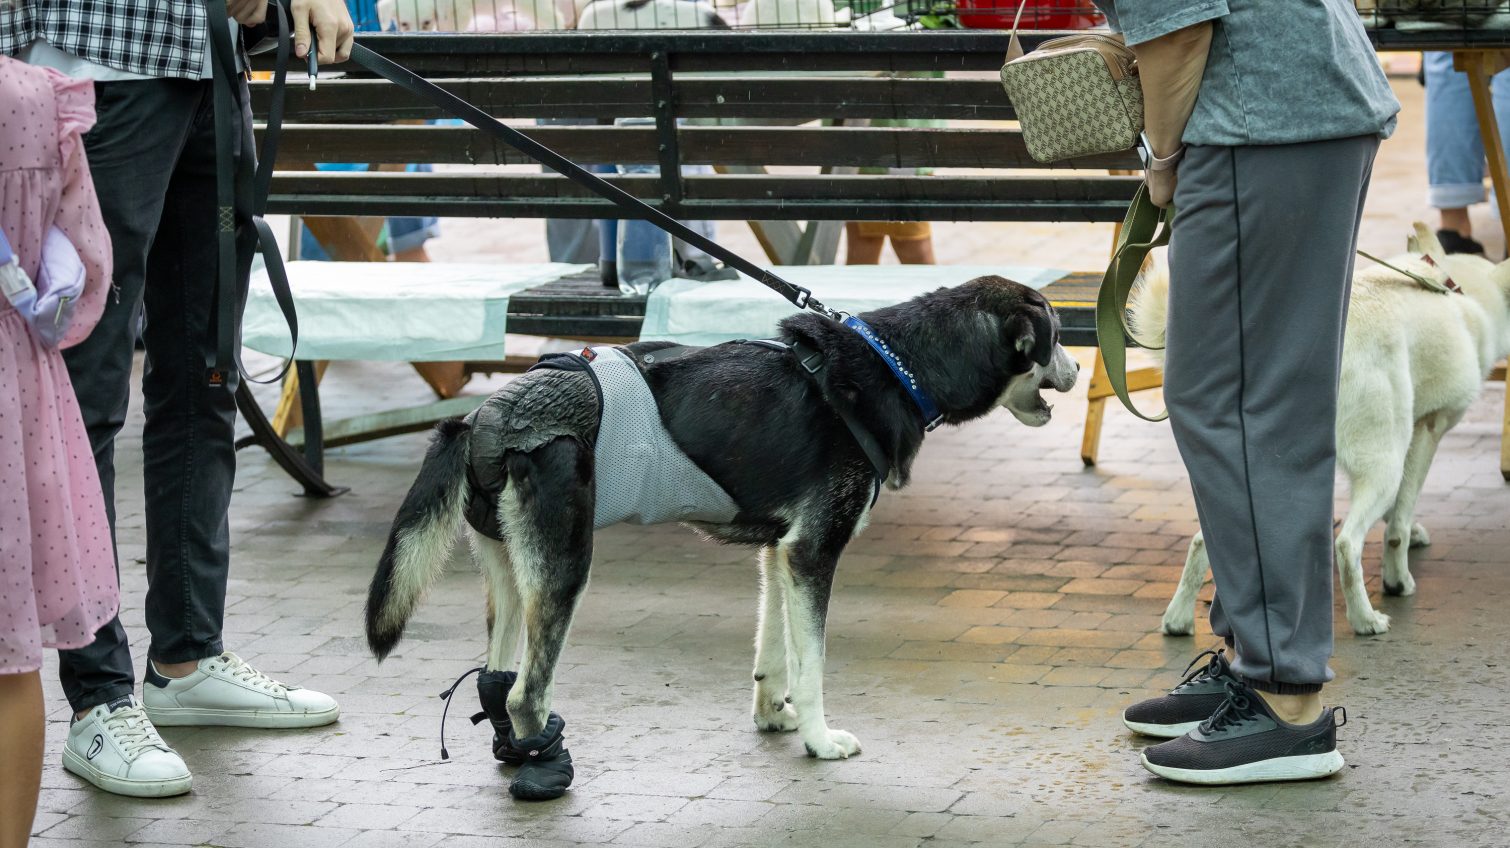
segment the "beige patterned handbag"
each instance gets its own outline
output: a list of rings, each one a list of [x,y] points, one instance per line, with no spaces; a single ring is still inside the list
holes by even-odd
[[[1051,163],[1090,155],[1125,151],[1136,146],[1144,127],[1144,101],[1134,54],[1118,34],[1086,33],[1048,40],[1032,53],[1024,55],[1016,32],[1026,0],[1015,18],[1006,61],[999,76],[1017,114],[1029,155],[1038,162]]]

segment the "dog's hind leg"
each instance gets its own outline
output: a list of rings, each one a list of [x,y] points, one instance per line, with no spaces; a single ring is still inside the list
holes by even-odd
[[[488,604],[489,651],[486,666],[488,670],[508,671],[513,668],[518,652],[521,631],[522,611],[519,595],[504,543],[486,537],[468,527],[468,538],[474,560],[482,571],[487,590]]]
[[[1386,511],[1394,502],[1400,485],[1403,456],[1398,456],[1386,446],[1380,446],[1365,467],[1350,469],[1351,487],[1351,506],[1336,539],[1334,553],[1349,623],[1358,635],[1371,635],[1385,633],[1389,627],[1389,617],[1373,608],[1366,589],[1362,567],[1362,554],[1366,536],[1370,528],[1384,517]]]
[[[789,666],[791,698],[796,712],[799,732],[810,755],[823,759],[841,759],[860,753],[860,743],[847,731],[829,729],[826,723],[823,698],[823,679],[826,617],[840,545],[831,551],[815,541],[791,538],[795,532],[779,544],[771,561],[771,575],[783,590],[790,643]]]
[[[595,493],[592,450],[574,439],[560,438],[532,451],[507,455],[508,484],[501,499],[501,513],[525,630],[525,642],[517,679],[506,701],[513,729],[509,745],[524,761],[509,790],[521,800],[543,800],[560,797],[575,775],[563,738],[564,720],[550,710],[555,670],[578,602],[587,583],[593,543]]]
[[[1383,587],[1386,595],[1410,595],[1415,593],[1415,582],[1409,570],[1408,548],[1413,547],[1417,536],[1414,520],[1415,508],[1427,474],[1442,437],[1457,422],[1449,420],[1446,415],[1430,415],[1416,422],[1404,462],[1402,478],[1396,498],[1387,518],[1383,559]]]
[[[1203,587],[1210,568],[1209,559],[1202,533],[1197,533],[1190,542],[1184,568],[1175,594],[1170,601],[1162,618],[1161,628],[1165,635],[1191,635],[1194,631],[1194,613],[1199,591]]]
[[[766,548],[760,552],[760,603],[755,644],[753,714],[755,724],[761,731],[788,731],[798,729],[797,713],[788,701],[788,673],[789,637],[784,590],[776,573],[776,559],[784,555],[776,548]]]

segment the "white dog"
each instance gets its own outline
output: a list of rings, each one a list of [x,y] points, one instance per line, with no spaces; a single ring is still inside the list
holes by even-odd
[[[1382,576],[1385,594],[1410,595],[1415,591],[1406,549],[1430,544],[1426,532],[1414,519],[1415,505],[1439,442],[1478,397],[1493,363],[1510,352],[1510,262],[1495,265],[1476,255],[1447,255],[1426,225],[1416,223],[1411,254],[1388,260],[1392,265],[1435,280],[1450,279],[1462,291],[1448,294],[1432,292],[1404,275],[1378,265],[1355,273],[1344,345],[1336,430],[1338,462],[1350,481],[1351,507],[1335,542],[1335,556],[1350,625],[1360,635],[1387,632],[1390,617],[1372,608],[1364,583],[1361,556],[1366,534],[1381,519],[1386,521]],[[1130,298],[1134,335],[1151,347],[1164,347],[1168,285],[1167,268],[1154,266]],[[1196,599],[1210,566],[1201,534],[1191,541],[1180,584],[1164,615],[1161,629],[1168,635],[1192,634]]]

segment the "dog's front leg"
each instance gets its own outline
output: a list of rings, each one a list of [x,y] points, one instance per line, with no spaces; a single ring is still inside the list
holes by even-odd
[[[822,693],[825,644],[825,621],[838,554],[814,550],[817,546],[799,541],[794,544],[782,543],[773,558],[775,577],[785,591],[787,627],[790,635],[789,684],[800,734],[809,754],[822,759],[841,759],[859,753],[860,745],[856,737],[846,731],[830,729],[826,723]]]
[[[788,701],[788,651],[789,637],[785,604],[785,592],[779,578],[775,576],[777,558],[785,556],[778,548],[766,548],[760,553],[760,607],[758,611],[754,669],[753,719],[758,729],[765,731],[790,731],[798,728],[796,711]]]
[[[1203,586],[1209,569],[1209,560],[1201,533],[1197,533],[1190,542],[1186,562],[1175,594],[1169,603],[1162,619],[1162,632],[1167,635],[1191,635],[1194,631],[1194,614],[1198,593]]]

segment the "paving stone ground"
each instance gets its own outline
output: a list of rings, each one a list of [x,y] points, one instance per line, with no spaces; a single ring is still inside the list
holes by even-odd
[[[1510,843],[1503,645],[1510,640],[1510,489],[1495,469],[1503,388],[1496,383],[1444,442],[1419,510],[1435,544],[1411,556],[1420,591],[1412,598],[1379,598],[1377,530],[1364,560],[1371,595],[1395,621],[1388,635],[1356,638],[1337,615],[1334,700],[1352,717],[1340,738],[1349,767],[1337,778],[1311,784],[1199,789],[1168,785],[1138,767],[1139,741],[1119,725],[1121,707],[1175,683],[1187,660],[1213,642],[1203,620],[1196,638],[1166,638],[1156,630],[1195,524],[1189,488],[1167,428],[1109,412],[1100,466],[1083,469],[1078,457],[1084,386],[1058,403],[1055,421],[1041,430],[1024,429],[1005,413],[928,438],[907,491],[885,494],[840,567],[829,624],[826,704],[831,724],[858,734],[864,753],[841,763],[809,760],[795,736],[757,734],[749,718],[755,579],[752,551],[704,544],[679,527],[618,527],[599,533],[592,581],[559,671],[555,708],[564,715],[580,778],[563,801],[527,806],[506,797],[507,774],[488,755],[488,733],[464,720],[476,703],[463,696],[449,723],[450,762],[438,760],[439,692],[484,655],[481,583],[462,558],[453,561],[392,658],[378,666],[361,639],[360,606],[390,519],[417,466],[424,437],[408,436],[331,452],[329,476],[353,490],[337,500],[304,500],[262,454],[244,452],[232,513],[234,564],[226,620],[226,644],[275,676],[335,693],[344,708],[340,724],[316,731],[165,730],[196,774],[193,794],[172,800],[132,800],[99,793],[60,768],[68,712],[48,666],[49,742],[36,848],[203,844],[231,848],[557,848],[561,846],[912,848],[1020,845],[1131,846],[1489,846]],[[940,253],[954,262],[1023,261],[1093,268],[1104,253],[1108,227],[940,226]],[[1399,136],[1384,148],[1365,226],[1365,247],[1393,252],[1422,207],[1420,96],[1412,81],[1397,82],[1407,107]],[[120,535],[126,623],[143,661],[140,412],[135,409],[121,450]],[[425,399],[419,379],[390,366],[340,364],[326,380],[330,415]],[[538,222],[450,223],[436,253],[457,256],[463,235],[494,227],[493,255],[533,259]]]

